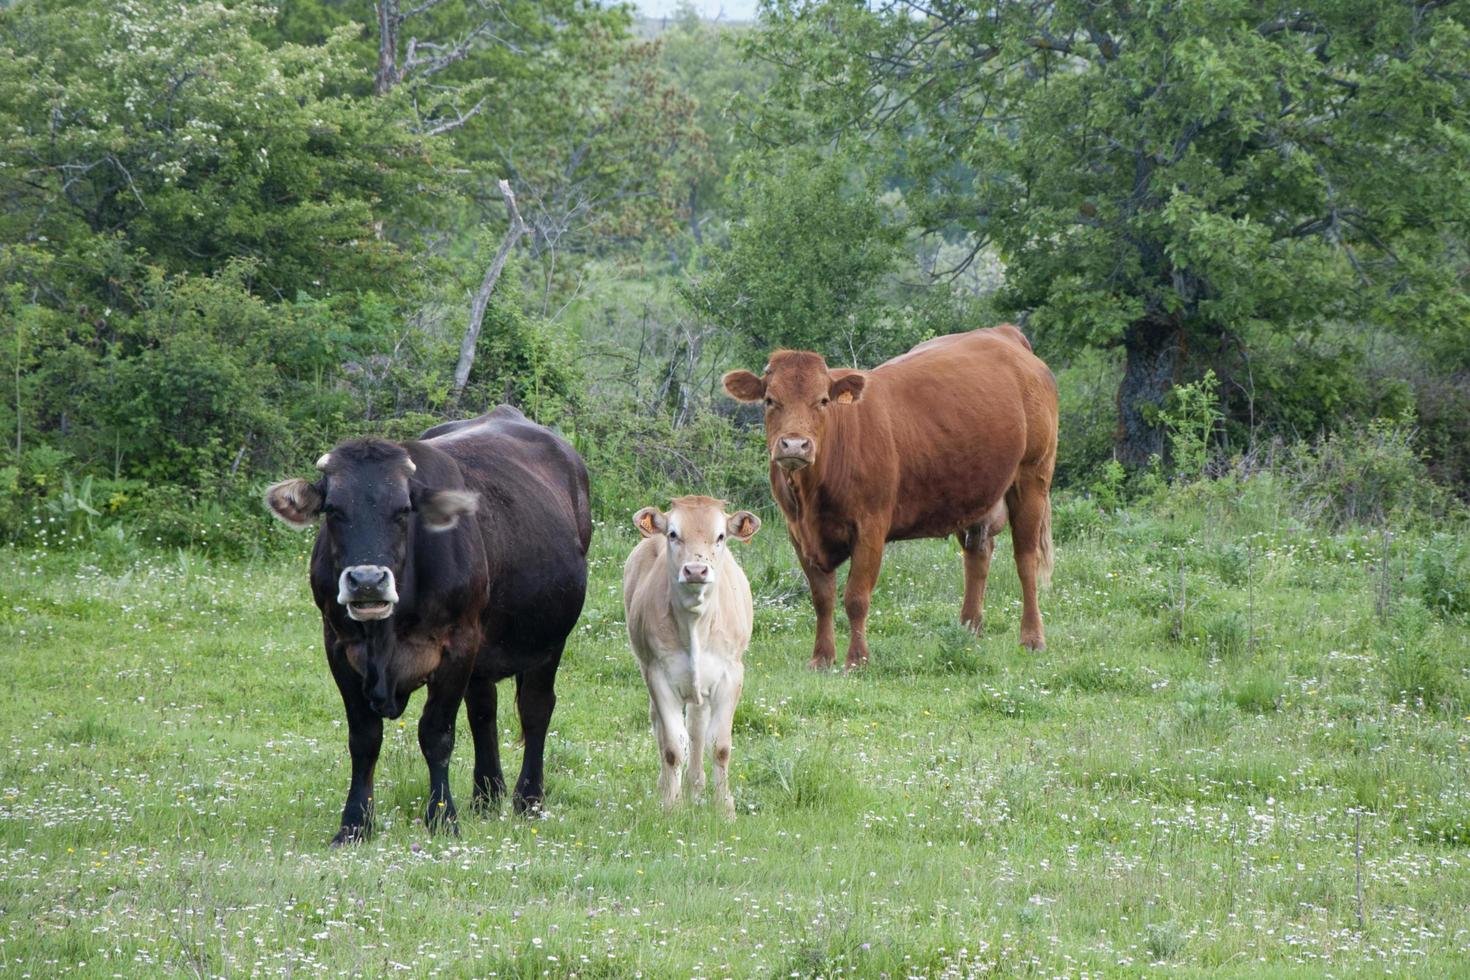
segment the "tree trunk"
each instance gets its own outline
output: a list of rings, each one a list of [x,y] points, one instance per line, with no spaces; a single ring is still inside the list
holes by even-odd
[[[510,220],[510,226],[473,299],[470,317],[462,341],[458,362],[455,369],[450,404],[457,404],[472,369],[478,339],[489,300],[511,250],[522,235],[529,230],[519,213],[513,193],[507,180],[502,179],[497,184],[505,199]]]
[[[396,58],[398,42],[398,29],[400,21],[398,0],[377,0],[376,7],[379,35],[378,63],[375,78],[375,94],[381,96],[388,93],[398,81]]]
[[[1184,358],[1183,332],[1178,322],[1170,317],[1148,317],[1132,323],[1124,334],[1125,371],[1118,393],[1119,425],[1115,435],[1117,459],[1130,469],[1143,468],[1154,454],[1163,456],[1165,430],[1157,421],[1157,413],[1177,380]]]

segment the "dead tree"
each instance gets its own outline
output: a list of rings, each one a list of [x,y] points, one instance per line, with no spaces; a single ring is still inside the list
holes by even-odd
[[[498,186],[505,200],[510,223],[505,236],[472,301],[470,316],[462,340],[459,357],[454,373],[451,403],[457,404],[472,370],[476,348],[486,310],[493,291],[511,251],[521,236],[529,230],[518,210],[515,198],[508,181],[501,178]]]

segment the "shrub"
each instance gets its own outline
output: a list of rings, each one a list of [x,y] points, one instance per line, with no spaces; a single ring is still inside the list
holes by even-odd
[[[1222,420],[1218,395],[1219,381],[1212,369],[1199,380],[1188,384],[1175,386],[1160,417],[1168,435],[1173,468],[1177,478],[1186,482],[1200,479],[1204,474],[1212,437]]]
[[[570,426],[570,437],[586,462],[593,481],[593,511],[602,519],[621,520],[637,508],[651,504],[663,505],[673,496],[700,492],[728,500],[733,506],[758,510],[770,502],[767,453],[761,429],[740,427],[734,420],[707,411],[695,416],[689,424],[676,427],[668,413],[645,414],[630,406],[605,406],[595,415],[578,416]]]
[[[1354,423],[1325,437],[1314,447],[1298,444],[1288,465],[1297,501],[1309,520],[1325,520],[1333,525],[1381,524],[1393,517],[1396,523],[1437,511],[1444,501],[1443,491],[1431,482],[1416,442],[1413,418],[1407,414],[1397,419],[1378,419],[1365,424]]]
[[[1426,607],[1442,616],[1460,616],[1470,613],[1470,543],[1462,536],[1436,532],[1425,546],[1419,550],[1416,560],[1416,581],[1420,596]]]
[[[1067,365],[1056,370],[1059,399],[1059,439],[1054,484],[1059,487],[1078,488],[1086,487],[1098,480],[1109,462],[1117,466],[1114,456],[1114,434],[1118,424],[1116,391],[1121,370],[1119,353],[1090,350],[1077,355]]]

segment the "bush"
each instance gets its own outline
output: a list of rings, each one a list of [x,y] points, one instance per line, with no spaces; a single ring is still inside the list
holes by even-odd
[[[1161,415],[1161,420],[1168,434],[1172,465],[1177,479],[1188,482],[1200,479],[1204,474],[1212,439],[1222,420],[1218,396],[1219,381],[1212,369],[1207,371],[1203,378],[1191,383],[1175,386]]]
[[[676,426],[668,413],[644,414],[632,406],[604,406],[596,415],[579,416],[569,422],[569,436],[587,464],[592,480],[592,505],[598,517],[619,521],[644,505],[664,505],[671,497],[698,492],[730,501],[732,506],[754,510],[769,509],[770,495],[767,452],[762,431],[757,427],[743,428],[732,419],[705,410],[685,426]]]
[[[1412,416],[1406,415],[1396,419],[1378,419],[1365,424],[1353,423],[1321,440],[1313,448],[1299,443],[1288,464],[1295,495],[1308,520],[1323,520],[1338,527],[1356,524],[1381,525],[1392,518],[1396,524],[1437,512],[1444,505],[1444,491],[1431,481],[1416,442]]]
[[[1436,532],[1425,546],[1419,550],[1416,560],[1416,581],[1420,596],[1426,607],[1442,616],[1462,616],[1470,612],[1470,543],[1462,536]]]
[[[1116,393],[1121,373],[1120,352],[1090,350],[1081,353],[1055,372],[1059,397],[1059,438],[1054,485],[1067,488],[1082,488],[1097,480],[1108,463],[1114,462],[1114,436],[1118,423]]]

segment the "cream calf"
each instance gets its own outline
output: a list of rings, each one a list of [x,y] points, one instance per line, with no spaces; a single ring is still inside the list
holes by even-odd
[[[724,502],[699,495],[673,499],[668,514],[649,506],[635,513],[634,523],[644,538],[630,554],[624,569],[624,605],[631,644],[648,688],[653,732],[661,756],[659,792],[666,809],[679,801],[681,769],[691,797],[700,797],[705,786],[703,751],[708,742],[713,757],[714,795],[727,815],[734,816],[734,802],[727,782],[733,715],[743,687],[743,655],[749,644],[753,620],[752,598],[747,578],[726,545],[729,539],[749,541],[761,524],[748,510],[727,516]]]

